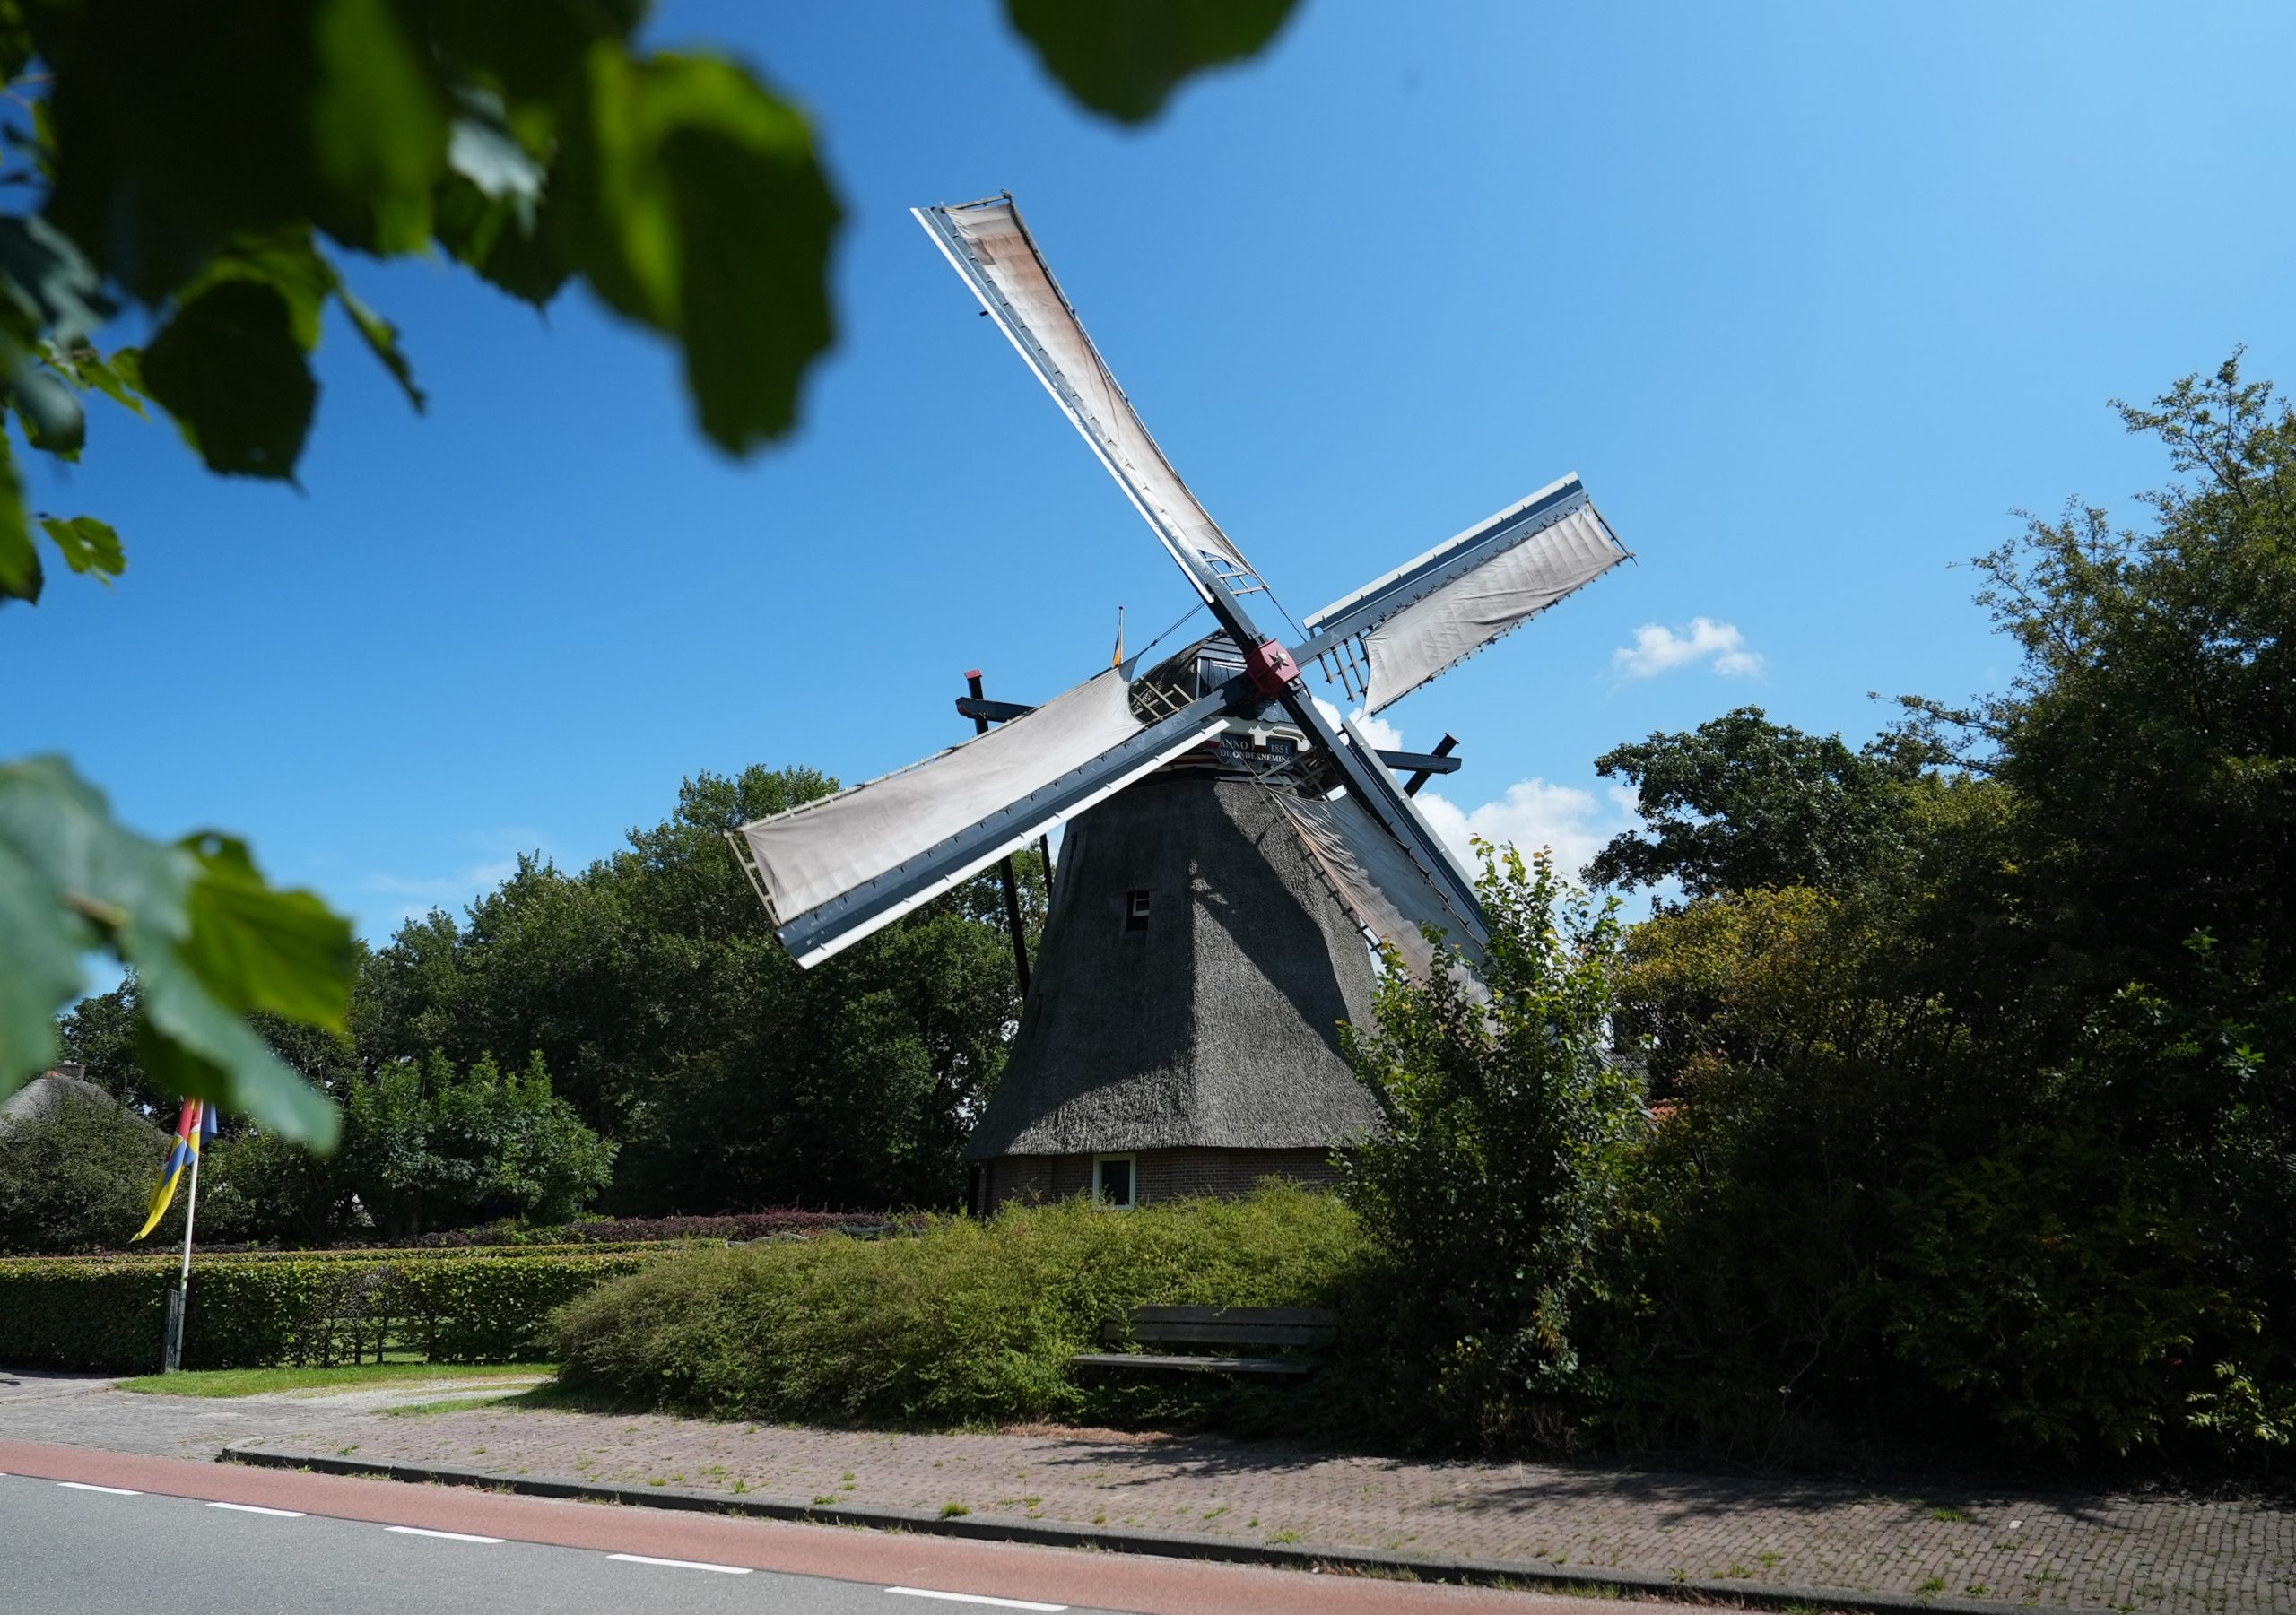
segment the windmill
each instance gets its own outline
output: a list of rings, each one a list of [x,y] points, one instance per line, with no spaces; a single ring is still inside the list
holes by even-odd
[[[1149,668],[1136,656],[1033,708],[987,701],[977,686],[958,707],[981,727],[974,738],[908,768],[727,833],[786,949],[810,968],[1066,822],[1041,949],[1004,1076],[969,1145],[977,1211],[1020,1194],[1085,1192],[1113,1204],[1244,1186],[1265,1173],[1323,1177],[1333,1148],[1378,1124],[1375,1109],[1340,1057],[1335,1025],[1368,1014],[1374,970],[1365,940],[1393,945],[1415,972],[1439,968],[1430,926],[1474,965],[1489,934],[1471,882],[1411,801],[1428,773],[1457,766],[1449,756],[1382,756],[1352,718],[1326,716],[1302,671],[1314,666],[1347,703],[1375,715],[1628,558],[1576,476],[1566,476],[1311,615],[1291,644],[1265,626],[1269,585],[1196,500],[1149,435],[1053,278],[1009,195],[912,213],[1126,494],[1213,618],[1215,632]]]

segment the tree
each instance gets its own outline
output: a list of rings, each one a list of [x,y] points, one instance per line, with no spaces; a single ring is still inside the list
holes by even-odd
[[[1979,597],[2026,655],[2013,690],[1970,716],[1970,736],[1990,749],[1990,769],[2028,804],[2033,885],[2065,946],[2078,951],[2093,979],[2114,986],[2133,976],[2198,986],[2204,968],[2187,943],[2204,931],[2216,939],[2216,961],[2284,983],[2296,967],[2296,412],[2265,382],[2243,382],[2237,354],[2210,378],[2187,377],[2149,409],[2117,405],[2129,430],[2159,437],[2175,471],[2197,481],[2147,496],[2150,530],[2114,530],[2103,510],[2077,507],[1979,560],[1989,585]]]
[[[1689,896],[1790,885],[1837,887],[1854,881],[1890,850],[1897,837],[1898,790],[1918,765],[1905,751],[1884,744],[1853,752],[1838,735],[1819,737],[1770,722],[1760,708],[1747,706],[1682,734],[1653,734],[1646,742],[1618,746],[1596,760],[1604,777],[1623,777],[1635,787],[1646,827],[1615,836],[1587,867],[1584,877],[1596,885],[1632,889],[1674,879]]]
[[[1631,933],[1613,1029],[1667,1103],[1635,1172],[1630,1203],[1650,1236],[1614,1285],[1643,1304],[1604,1318],[1598,1349],[1620,1371],[1608,1416],[1760,1449],[1800,1416],[1980,1437],[2071,1455],[2164,1446],[2253,1454],[2296,1435],[2296,1196],[2290,884],[2296,742],[2286,646],[2296,603],[2296,414],[2231,362],[2122,419],[2164,441],[2189,486],[2151,497],[2145,527],[2124,532],[2085,506],[1980,559],[1986,603],[2026,654],[2012,689],[1963,708],[1911,699],[1909,723],[1864,755],[1881,767],[1886,829],[1862,856],[1793,859],[1752,879],[1732,840],[1767,821],[1788,848],[1812,845],[1793,817],[1705,794],[1682,863],[1692,900]],[[1839,805],[1842,794],[1764,764],[1792,801]]]
[[[82,1065],[84,1076],[129,1108],[150,1117],[161,1114],[167,1098],[144,1072],[136,1056],[135,1045],[140,1021],[140,995],[132,972],[120,986],[103,994],[87,995],[74,1005],[59,1024],[59,1040],[64,1059]]]
[[[1619,936],[1612,905],[1598,910],[1563,884],[1544,853],[1528,870],[1510,848],[1502,861],[1486,847],[1478,890],[1492,925],[1482,998],[1457,969],[1418,980],[1392,952],[1375,998],[1376,1027],[1343,1029],[1349,1058],[1383,1111],[1384,1134],[1363,1142],[1346,1163],[1346,1192],[1391,1263],[1403,1354],[1435,1380],[1428,1394],[1441,1417],[1489,1440],[1550,1429],[1556,1412],[1587,1395],[1591,1375],[1580,1354],[1580,1311],[1599,1289],[1598,1258],[1627,1150],[1640,1123],[1639,1085],[1609,1058],[1605,1036]]]
[[[712,1211],[796,1201],[874,1206],[952,1203],[961,1187],[959,1147],[997,1073],[1019,1003],[994,880],[974,881],[809,972],[788,959],[722,838],[735,825],[831,792],[835,783],[813,770],[751,768],[735,778],[706,774],[683,784],[672,818],[631,834],[627,849],[571,875],[533,859],[472,905],[464,925],[439,913],[409,924],[369,964],[352,1010],[364,1059],[414,1058],[433,1046],[465,1062],[489,1051],[540,1050],[564,1095],[590,1124],[622,1146],[613,1200],[631,1211]],[[1038,861],[1022,859],[1027,915],[1040,925],[1044,899]]]
[[[581,1123],[570,1104],[555,1096],[541,1055],[531,1055],[524,1071],[505,1074],[489,1055],[459,1071],[440,1053],[422,1062],[398,1062],[352,1086],[337,1177],[389,1236],[407,1237],[435,1228],[513,1218],[547,1224],[570,1220],[610,1182],[614,1147]]]
[[[840,211],[803,115],[745,69],[718,57],[645,51],[633,43],[643,0],[530,0],[474,6],[436,0],[230,0],[158,9],[122,0],[0,0],[0,74],[13,88],[0,139],[30,160],[13,178],[31,210],[0,218],[0,404],[31,448],[75,460],[87,437],[79,395],[95,390],[138,414],[156,406],[216,473],[291,480],[317,406],[310,356],[332,303],[420,410],[423,400],[392,325],[357,297],[332,256],[442,252],[511,295],[541,305],[578,279],[620,315],[678,342],[702,431],[729,452],[746,452],[790,430],[804,372],[832,339],[826,270]],[[126,830],[61,758],[0,765],[0,1095],[54,1057],[56,1011],[79,993],[83,955],[103,951],[138,970],[144,998],[139,1060],[154,1084],[257,1116],[283,1134],[329,1143],[339,1116],[243,1022],[256,1011],[341,1032],[356,963],[349,926],[308,893],[273,891],[242,844],[208,832],[162,844]],[[1280,27],[1293,0],[1134,0],[1089,10],[1012,0],[1011,22],[1083,103],[1129,122],[1152,115],[1189,72],[1255,51]],[[45,577],[35,528],[72,570],[111,580],[127,563],[119,536],[100,518],[29,513],[10,438],[0,423],[0,600],[38,601]],[[146,313],[157,329],[147,348],[103,353],[95,342],[116,313]]]

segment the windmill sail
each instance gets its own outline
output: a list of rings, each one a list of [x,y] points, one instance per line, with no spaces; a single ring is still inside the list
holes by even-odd
[[[1434,972],[1438,951],[1427,940],[1422,927],[1433,927],[1448,943],[1460,948],[1471,965],[1480,966],[1481,953],[1472,932],[1463,925],[1439,891],[1352,795],[1317,798],[1284,794],[1278,798],[1309,855],[1359,925],[1379,942],[1396,947],[1415,976],[1425,978]]]
[[[1307,619],[1309,639],[1297,659],[1322,656],[1353,679],[1354,690],[1370,712],[1379,711],[1630,558],[1575,475],[1565,477]]]
[[[1195,498],[1155,443],[1096,349],[1045,263],[1009,195],[970,204],[911,210],[916,216],[1193,580],[1195,572],[1179,552],[1184,546],[1222,574],[1254,573],[1241,553]]]
[[[1196,745],[1223,725],[1225,694],[1208,695],[1154,723],[1144,724],[1133,708],[1126,671],[1113,668],[1013,721],[894,773],[727,832],[746,873],[766,904],[782,943],[807,968],[849,946],[1030,841],[1044,830]]]

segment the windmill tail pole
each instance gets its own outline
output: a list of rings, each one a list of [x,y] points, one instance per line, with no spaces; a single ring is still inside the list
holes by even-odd
[[[1016,865],[1009,854],[999,862],[1000,881],[1014,959],[1019,993],[1025,1003],[1031,989],[1031,976]],[[967,673],[969,694],[977,700],[985,697],[981,670],[974,669]],[[976,734],[987,734],[991,721],[984,716],[975,716]],[[1119,625],[1119,647],[1122,630]]]

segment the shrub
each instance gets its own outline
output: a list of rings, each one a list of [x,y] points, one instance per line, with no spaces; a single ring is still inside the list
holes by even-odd
[[[1561,882],[1544,852],[1528,870],[1511,848],[1502,859],[1486,847],[1479,891],[1492,923],[1480,998],[1453,972],[1421,980],[1400,968],[1387,970],[1378,993],[1376,1033],[1349,1028],[1347,1046],[1357,1072],[1378,1098],[1387,1127],[1349,1161],[1347,1194],[1394,1268],[1396,1383],[1420,1390],[1450,1429],[1491,1438],[1552,1428],[1588,1392],[1579,1314],[1601,1289],[1596,1264],[1631,1141],[1642,1131],[1639,1086],[1610,1063],[1605,1034],[1618,944],[1615,921]]]
[[[204,1260],[195,1266],[183,1352],[185,1368],[237,1368],[348,1361],[389,1340],[443,1362],[511,1361],[531,1357],[548,1314],[603,1281],[632,1272],[661,1250],[650,1248],[575,1252],[233,1257]],[[26,1367],[109,1371],[148,1369],[159,1360],[167,1292],[175,1283],[177,1265],[165,1256],[0,1261],[0,1362]]]
[[[65,1090],[45,1113],[0,1124],[0,1251],[71,1251],[123,1243],[143,1222],[168,1142],[161,1130],[103,1096]],[[180,1237],[183,1196],[179,1194],[157,1237]]]
[[[1097,1342],[1102,1324],[1140,1304],[1339,1305],[1366,1272],[1370,1254],[1352,1214],[1331,1196],[1272,1183],[1240,1201],[1192,1200],[1115,1213],[1080,1201],[1007,1209],[987,1222],[935,1217],[916,1238],[869,1242],[842,1237],[670,1255],[565,1307],[553,1331],[563,1378],[639,1402],[727,1417],[909,1425],[967,1424],[1073,1414],[1088,1405],[1068,1359]]]

